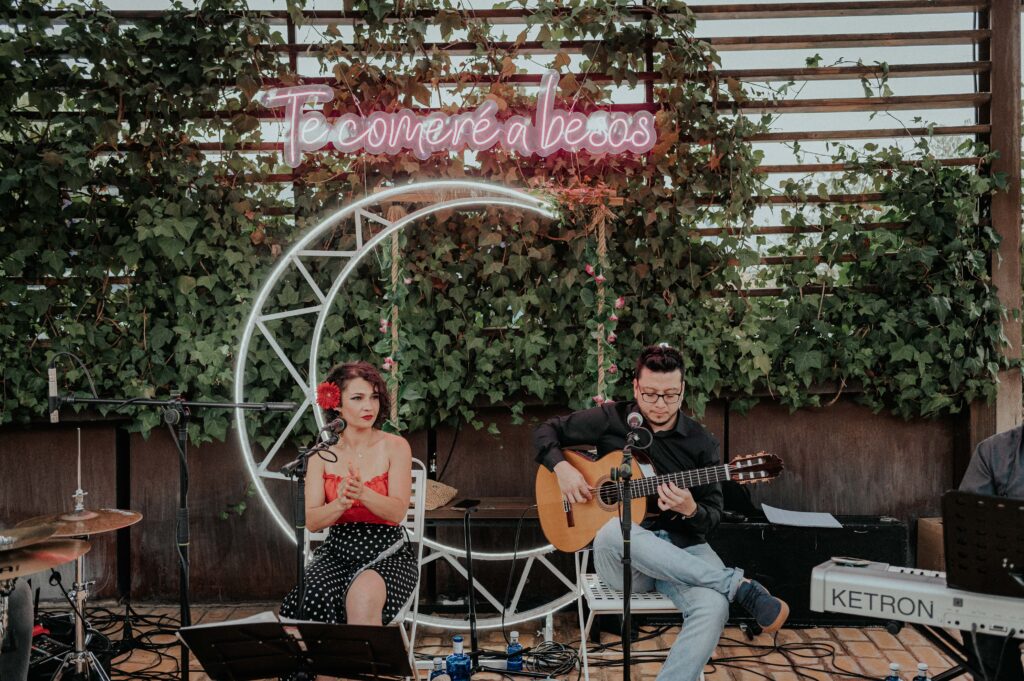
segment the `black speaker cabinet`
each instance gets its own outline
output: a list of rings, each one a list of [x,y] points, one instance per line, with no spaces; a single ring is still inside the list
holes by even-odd
[[[843,529],[807,528],[772,525],[760,514],[751,514],[746,522],[722,522],[709,542],[727,566],[743,568],[746,577],[758,580],[775,595],[787,602],[791,609],[788,625],[807,626],[852,626],[878,624],[877,620],[826,612],[820,613],[811,611],[809,606],[811,572],[814,567],[834,556],[849,556],[901,566],[909,565],[909,540],[906,524],[894,518],[870,516],[837,516]],[[641,619],[644,625],[678,624],[678,617],[660,615]],[[737,624],[751,621],[746,612],[734,603],[731,612],[730,623]]]
[[[790,623],[796,625],[841,625],[872,624],[873,620],[832,613],[819,613],[811,611],[809,606],[811,573],[814,567],[834,556],[849,556],[902,566],[909,565],[909,542],[907,525],[893,518],[869,516],[838,516],[843,529],[807,528],[773,525],[756,515],[741,523],[723,522],[709,542],[727,565],[743,568],[745,576],[759,581],[790,605]],[[732,615],[736,620],[746,619],[746,613],[734,605]]]

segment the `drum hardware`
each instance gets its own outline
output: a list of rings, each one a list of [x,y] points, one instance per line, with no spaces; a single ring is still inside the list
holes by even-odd
[[[75,503],[73,512],[36,517],[20,523],[17,527],[56,526],[55,537],[85,536],[122,529],[140,521],[143,517],[140,513],[118,509],[106,509],[90,510],[85,507],[84,500],[88,493],[82,488],[81,467],[81,430],[78,428],[78,445],[77,488],[72,497]],[[89,628],[84,615],[89,587],[96,582],[85,580],[84,551],[75,556],[75,575],[72,589],[64,594],[74,612],[74,644],[72,649],[62,655],[60,665],[51,677],[51,681],[57,681],[70,671],[85,678],[97,678],[103,681],[111,681],[109,676],[94,653],[87,648],[86,635]],[[89,546],[85,541],[79,543]]]

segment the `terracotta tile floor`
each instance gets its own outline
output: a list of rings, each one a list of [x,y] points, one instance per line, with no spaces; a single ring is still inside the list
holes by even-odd
[[[879,628],[824,628],[784,629],[778,635],[773,648],[771,637],[762,634],[750,642],[738,628],[730,627],[724,632],[711,664],[705,668],[706,681],[809,681],[848,680],[863,675],[868,678],[883,679],[891,661],[899,662],[905,672],[916,669],[918,661],[928,662],[932,674],[948,669],[951,663],[919,634],[907,627],[896,637]],[[115,660],[115,678],[130,678],[142,670],[173,672],[178,668],[177,646],[166,649],[166,656],[138,649]],[[194,623],[222,621],[248,616],[277,607],[269,603],[245,603],[230,605],[198,605],[193,607]],[[450,632],[421,626],[417,638],[417,653],[444,656],[450,652]],[[634,645],[634,659],[645,653],[669,648],[679,629],[669,628]],[[561,643],[578,646],[579,629],[574,615],[562,614],[555,619],[555,640]],[[653,679],[661,668],[660,660],[635,663],[633,679]],[[622,679],[622,667],[592,667],[591,678],[597,681]],[[177,616],[175,605],[138,605],[134,606],[140,614]],[[480,645],[485,649],[504,650],[501,632],[481,632]],[[541,640],[536,624],[530,628],[520,625],[522,643],[530,647]],[[207,677],[193,657],[191,680],[206,681]],[[501,679],[498,673],[485,672],[474,677],[481,679]],[[614,642],[615,637],[603,633],[602,643]],[[169,635],[156,639],[163,642],[174,641]],[[575,673],[560,678],[576,679]],[[610,659],[621,659],[619,654]]]

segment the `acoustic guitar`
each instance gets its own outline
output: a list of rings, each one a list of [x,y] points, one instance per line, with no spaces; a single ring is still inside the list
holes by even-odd
[[[549,542],[561,551],[574,552],[591,543],[599,529],[619,514],[618,505],[622,483],[611,480],[611,470],[620,466],[623,456],[621,451],[610,452],[596,461],[578,451],[562,450],[566,460],[582,473],[593,495],[591,500],[581,504],[570,504],[562,495],[556,475],[543,466],[538,468],[535,485],[538,514],[543,533]],[[726,464],[656,476],[648,458],[640,452],[634,452],[632,465],[631,498],[638,499],[657,496],[657,487],[672,481],[682,489],[730,480],[743,484],[766,482],[779,476],[784,468],[783,461],[777,456],[763,452],[738,458]],[[641,523],[647,511],[647,503],[633,503],[631,513],[633,522]]]

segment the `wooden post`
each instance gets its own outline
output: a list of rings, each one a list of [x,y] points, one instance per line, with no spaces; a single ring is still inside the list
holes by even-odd
[[[992,0],[989,10],[980,14],[979,28],[991,28],[991,42],[979,52],[979,59],[989,58],[992,64],[990,82],[991,102],[987,111],[980,112],[980,123],[987,116],[991,125],[990,145],[999,155],[992,166],[992,172],[1005,174],[1008,182],[1006,189],[991,198],[991,216],[993,227],[1002,239],[998,252],[992,257],[992,277],[1000,300],[1009,312],[1002,329],[1008,341],[1004,351],[1012,361],[1021,359],[1021,322],[1018,317],[1021,307],[1021,164],[1020,13],[1020,0]],[[1000,372],[998,390],[995,405],[974,405],[969,420],[969,448],[991,435],[1009,429],[1021,423],[1022,399],[1021,373],[1017,368]],[[958,483],[969,456],[967,452],[957,457],[954,467],[954,484]]]

